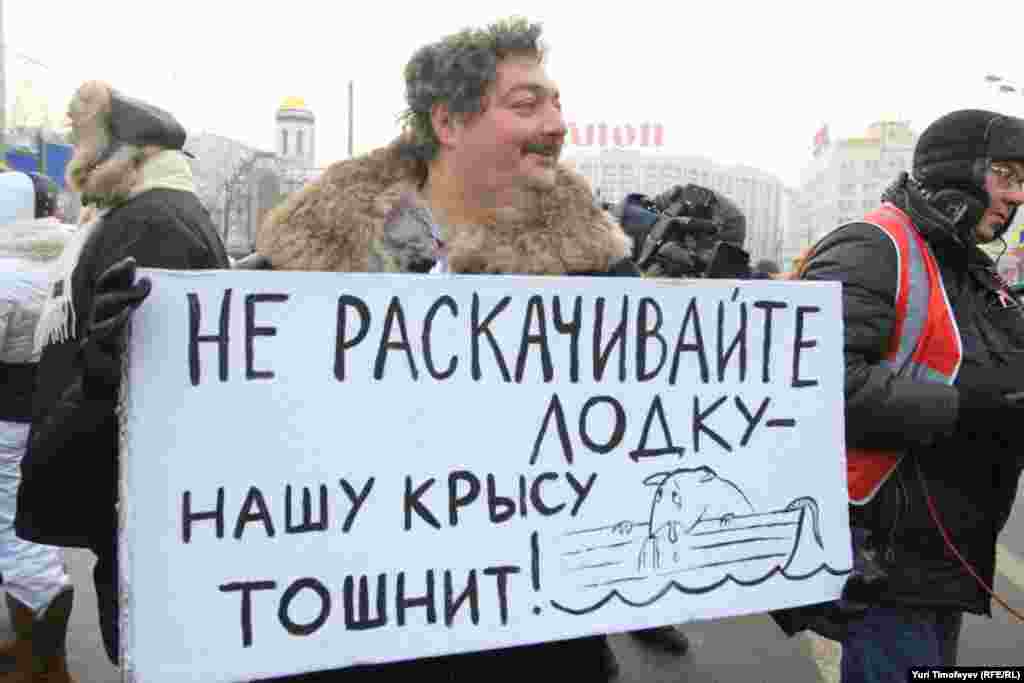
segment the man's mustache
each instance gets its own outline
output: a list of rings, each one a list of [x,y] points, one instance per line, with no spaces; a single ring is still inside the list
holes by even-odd
[[[536,154],[544,156],[557,156],[560,152],[562,145],[561,143],[554,143],[532,142],[526,144],[523,149],[524,154]]]

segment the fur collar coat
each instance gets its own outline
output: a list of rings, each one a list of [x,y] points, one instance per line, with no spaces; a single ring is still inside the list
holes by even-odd
[[[398,141],[367,155],[333,164],[317,179],[270,212],[257,234],[256,250],[274,269],[355,272],[423,272],[438,259],[435,243],[418,194],[421,178],[414,163],[401,156]],[[596,206],[586,180],[566,166],[558,166],[555,186],[548,191],[530,190],[522,207],[500,211],[486,224],[446,225],[442,227],[449,272],[457,273],[556,275],[604,272],[630,255],[631,241],[611,216]]]

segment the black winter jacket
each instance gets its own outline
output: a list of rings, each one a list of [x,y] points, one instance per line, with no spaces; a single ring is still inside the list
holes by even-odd
[[[150,189],[108,213],[84,245],[72,279],[72,297],[77,314],[75,339],[45,346],[39,363],[36,388],[33,400],[33,419],[17,502],[16,531],[21,538],[45,544],[110,549],[116,536],[118,476],[118,426],[115,394],[95,395],[83,391],[83,369],[79,351],[92,302],[94,282],[109,266],[131,255],[140,267],[179,269],[230,268],[225,249],[207,213],[194,194],[182,190]]]
[[[862,508],[851,506],[851,524],[868,529],[890,579],[875,597],[880,604],[939,607],[989,614],[989,597],[947,547],[926,503],[925,491],[929,491],[939,518],[957,548],[990,588],[993,582],[996,540],[1010,513],[1020,472],[1017,455],[995,441],[970,441],[955,432],[959,397],[958,387],[898,377],[880,364],[894,325],[898,255],[891,241],[878,227],[856,222],[835,230],[815,246],[802,278],[843,282],[846,373],[846,436],[847,446],[906,450],[909,454],[871,502]],[[999,281],[991,259],[977,247],[963,247],[945,231],[921,229],[937,260],[964,349],[960,376],[986,373],[1003,384],[992,389],[1005,393],[1024,390],[1024,320],[1020,308],[1003,308],[998,302]]]

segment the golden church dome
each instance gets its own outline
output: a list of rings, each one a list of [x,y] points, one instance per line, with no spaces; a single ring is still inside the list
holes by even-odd
[[[293,109],[306,110],[307,106],[305,101],[302,97],[291,96],[285,98],[280,105],[279,110],[286,110]]]

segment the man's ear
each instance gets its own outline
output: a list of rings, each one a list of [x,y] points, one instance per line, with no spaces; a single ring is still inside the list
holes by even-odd
[[[431,119],[433,128],[436,136],[442,146],[449,146],[453,144],[457,122],[455,117],[445,103],[435,103],[431,110]]]

